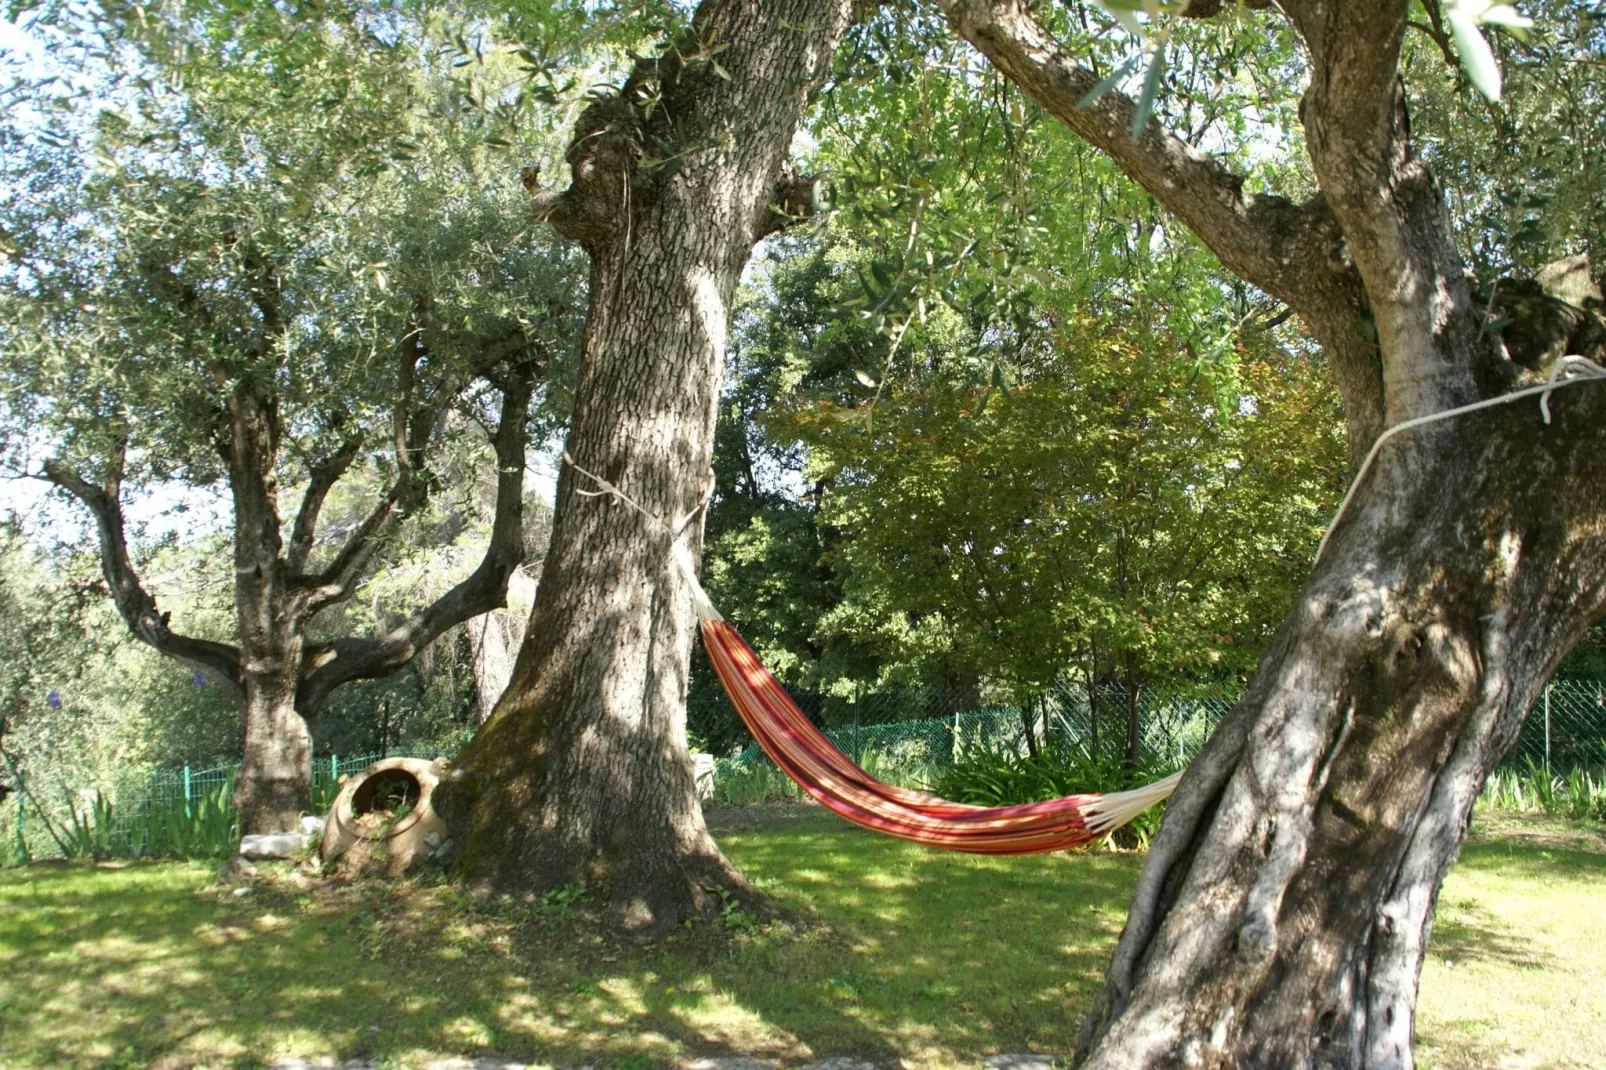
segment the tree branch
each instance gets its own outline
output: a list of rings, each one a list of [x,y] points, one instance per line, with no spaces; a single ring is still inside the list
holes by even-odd
[[[508,582],[523,556],[523,492],[528,408],[542,363],[529,359],[510,368],[503,382],[501,411],[493,441],[498,467],[497,494],[492,531],[484,556],[472,575],[377,639],[344,638],[309,651],[297,703],[307,714],[315,711],[335,688],[351,680],[381,677],[399,669],[451,627],[505,605]]]
[[[309,466],[309,482],[295,520],[287,556],[287,569],[291,576],[301,575],[314,543],[317,522],[328,493],[349,468],[360,450],[364,438],[360,433],[344,442],[330,457]]]
[[[1044,108],[1102,152],[1198,236],[1228,270],[1296,310],[1326,351],[1346,404],[1352,470],[1383,428],[1383,393],[1378,350],[1364,326],[1367,294],[1345,248],[1343,232],[1322,195],[1300,206],[1279,196],[1245,193],[1244,178],[1170,134],[1152,119],[1136,140],[1130,134],[1135,104],[1113,89],[1085,108],[1077,106],[1101,81],[1096,74],[1056,48],[1018,0],[942,0],[950,25]]]
[[[1440,191],[1432,174],[1412,153],[1403,86],[1397,73],[1408,8],[1404,0],[1287,0],[1282,6],[1311,53],[1312,75],[1300,109],[1313,166],[1365,286],[1381,352],[1387,424],[1476,401],[1482,391],[1496,392],[1510,383],[1498,373],[1503,360],[1496,339],[1481,337],[1463,262],[1455,245]]]
[[[824,195],[825,181],[823,176],[811,174],[797,175],[788,164],[777,180],[771,200],[764,210],[763,217],[755,227],[755,241],[812,218],[817,214]]]
[[[102,572],[117,609],[134,636],[156,650],[209,673],[239,699],[243,694],[239,649],[232,646],[177,634],[168,627],[169,615],[159,611],[154,599],[143,587],[133,565],[127,544],[119,494],[124,459],[120,449],[103,483],[96,485],[57,459],[46,460],[42,477],[82,502],[94,516],[98,534]]]
[[[1230,270],[1269,293],[1293,304],[1287,250],[1290,234],[1307,226],[1307,210],[1281,197],[1244,192],[1245,178],[1166,132],[1152,118],[1135,141],[1130,135],[1135,104],[1117,89],[1108,91],[1086,107],[1077,106],[1101,81],[1094,72],[1057,49],[1018,0],[945,0],[943,6],[952,27],[1044,108],[1102,152],[1200,237]]]

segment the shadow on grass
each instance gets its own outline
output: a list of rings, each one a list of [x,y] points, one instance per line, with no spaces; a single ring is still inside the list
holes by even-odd
[[[772,823],[714,824],[733,860],[773,897],[816,920],[796,931],[705,923],[649,948],[616,943],[563,909],[513,902],[473,905],[446,887],[379,884],[296,888],[286,874],[239,898],[213,886],[211,866],[172,864],[0,872],[0,1050],[14,1067],[255,1066],[280,1055],[388,1058],[494,1053],[512,1059],[637,1066],[696,1055],[759,1054],[790,1062],[850,1053],[874,1060],[941,1066],[999,1050],[1066,1050],[1099,983],[1141,860],[1131,855],[1059,855],[1009,859],[944,854],[862,833],[810,807]]]
[[[1436,921],[1432,935],[1432,953],[1435,957],[1457,963],[1484,962],[1520,969],[1542,969],[1553,964],[1555,957],[1539,949],[1529,935],[1507,926],[1493,913],[1474,902],[1464,900],[1456,903],[1454,911],[1444,911]]]

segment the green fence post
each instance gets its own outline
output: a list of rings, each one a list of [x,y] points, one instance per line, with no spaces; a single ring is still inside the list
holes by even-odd
[[[185,813],[187,818],[191,816],[192,782],[191,766],[186,764],[183,769],[183,787],[185,806]]]
[[[337,783],[339,776],[339,760],[337,754],[332,752],[330,762],[330,775],[332,784]]]
[[[1554,684],[1547,684],[1544,694],[1544,758],[1547,775],[1551,772],[1551,694]]]

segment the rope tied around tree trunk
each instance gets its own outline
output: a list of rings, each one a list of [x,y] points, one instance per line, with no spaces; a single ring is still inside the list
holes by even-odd
[[[1606,368],[1582,356],[1569,355],[1559,358],[1553,366],[1545,383],[1528,387],[1503,395],[1401,422],[1387,429],[1375,440],[1341,502],[1320,543],[1314,561],[1319,562],[1332,535],[1384,444],[1395,435],[1422,426],[1510,403],[1525,397],[1538,395],[1541,415],[1545,425],[1551,424],[1550,396],[1555,390],[1567,386],[1606,379]]]
[[[712,479],[697,505],[675,524],[647,509],[610,481],[580,466],[566,449],[561,459],[577,472],[593,481],[601,489],[591,490],[576,488],[576,493],[587,498],[612,497],[633,510],[670,536],[672,558],[689,585],[694,610],[701,621],[723,621],[723,617],[715,607],[698,579],[695,566],[680,537],[693,520],[706,509],[713,489]]]

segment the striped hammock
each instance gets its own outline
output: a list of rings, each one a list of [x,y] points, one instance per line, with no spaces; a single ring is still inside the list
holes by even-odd
[[[1138,789],[1110,794],[1087,794],[1018,805],[986,807],[957,803],[879,782],[850,760],[805,716],[738,633],[716,610],[702,587],[678,534],[702,507],[674,526],[648,511],[607,480],[578,466],[566,452],[563,459],[600,489],[577,491],[586,497],[611,496],[668,532],[673,542],[673,560],[689,585],[704,644],[717,675],[747,728],[778,767],[813,798],[847,820],[868,829],[929,847],[982,854],[1013,855],[1063,850],[1099,839],[1171,795],[1182,774],[1178,773]]]
[[[882,783],[851,761],[804,715],[733,627],[717,615],[705,597],[697,599],[704,645],[717,675],[747,728],[778,767],[812,797],[847,820],[871,830],[935,848],[998,855],[1041,853],[1078,846],[1106,835],[1172,793],[1181,773],[1135,790],[1105,795],[1087,794],[1011,806],[985,807],[957,803]]]

